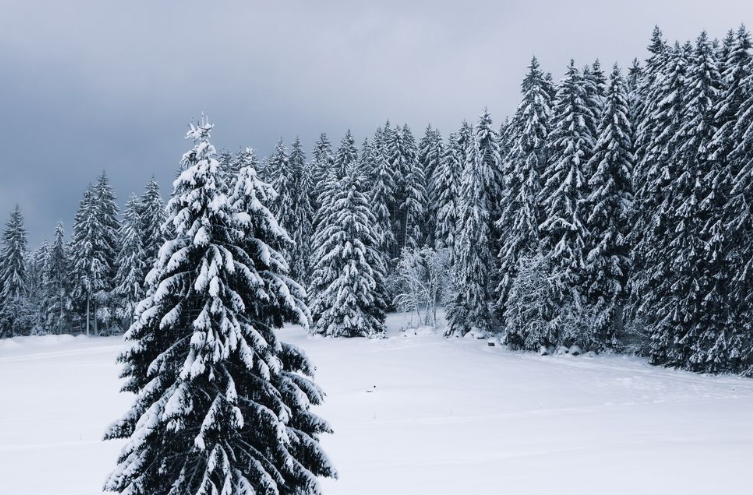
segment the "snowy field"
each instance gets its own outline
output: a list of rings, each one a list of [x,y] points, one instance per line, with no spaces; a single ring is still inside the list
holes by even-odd
[[[298,328],[285,329],[281,338],[303,347],[318,366],[317,381],[327,390],[328,400],[319,412],[333,424],[336,433],[322,442],[340,472],[340,480],[322,482],[324,495],[471,494],[738,494],[751,493],[750,467],[753,460],[753,381],[734,377],[708,377],[650,367],[640,359],[625,357],[541,357],[487,346],[484,341],[447,340],[438,335],[399,336],[397,330],[406,316],[390,315],[390,338],[382,341],[309,338]],[[119,393],[118,367],[114,362],[121,338],[49,337],[16,338],[0,342],[0,495],[97,495],[108,471],[113,468],[121,443],[100,441],[106,426],[126,411],[132,397]]]

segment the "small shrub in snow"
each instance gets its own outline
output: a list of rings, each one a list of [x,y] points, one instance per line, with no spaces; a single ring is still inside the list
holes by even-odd
[[[396,295],[393,302],[400,310],[415,312],[419,325],[436,326],[437,319],[436,314],[441,295],[448,285],[449,261],[449,249],[443,249],[435,250],[428,247],[422,248],[403,248],[397,267],[397,274]]]
[[[558,346],[555,351],[554,354],[558,356],[565,355],[569,353],[569,349],[565,346]]]

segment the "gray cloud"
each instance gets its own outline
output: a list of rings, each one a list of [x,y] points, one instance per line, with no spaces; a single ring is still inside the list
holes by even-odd
[[[531,56],[536,53],[545,69],[560,77],[571,56],[583,65],[599,57],[607,68],[614,60],[626,65],[635,55],[642,59],[654,24],[660,25],[668,39],[693,39],[704,28],[717,37],[753,17],[753,4],[745,0],[691,1],[684,0],[619,2],[589,1],[492,2],[386,1],[379,2],[235,1],[130,2],[1,0],[0,33],[0,215],[4,218],[14,203],[22,204],[33,244],[50,235],[58,218],[69,227],[83,189],[104,168],[110,175],[122,201],[132,191],[139,191],[153,173],[162,184],[166,194],[186,143],[183,139],[186,123],[204,110],[215,123],[215,145],[232,149],[250,145],[267,154],[280,136],[290,142],[298,133],[309,149],[320,132],[327,131],[334,142],[350,127],[360,140],[389,118],[394,122],[408,122],[418,135],[429,121],[447,134],[464,118],[473,120],[486,105],[498,121],[513,111],[519,97],[519,85]]]

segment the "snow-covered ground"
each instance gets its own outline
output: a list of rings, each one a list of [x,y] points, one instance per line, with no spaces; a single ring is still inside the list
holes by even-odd
[[[340,472],[340,480],[322,482],[326,495],[481,494],[744,494],[751,493],[750,467],[753,460],[753,381],[734,377],[709,377],[651,367],[640,359],[625,357],[542,357],[487,346],[485,341],[447,340],[437,335],[399,336],[395,329],[402,325],[405,315],[390,315],[390,338],[381,341],[310,338],[297,328],[284,329],[282,338],[302,346],[318,366],[317,380],[328,393],[327,403],[317,411],[331,422],[336,432],[322,441]],[[77,495],[98,494],[106,474],[113,468],[121,443],[100,441],[106,426],[125,412],[132,398],[119,392],[118,365],[113,361],[122,344],[120,338],[49,337],[0,340],[0,495]]]

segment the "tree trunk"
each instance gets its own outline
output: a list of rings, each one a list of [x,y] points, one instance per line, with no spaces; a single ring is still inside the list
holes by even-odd
[[[89,336],[90,334],[90,297],[88,293],[87,296],[86,317],[86,335]]]
[[[57,326],[57,333],[58,335],[62,333],[63,317],[63,299],[62,290],[60,291],[59,304],[60,308],[59,313],[59,320]]]

